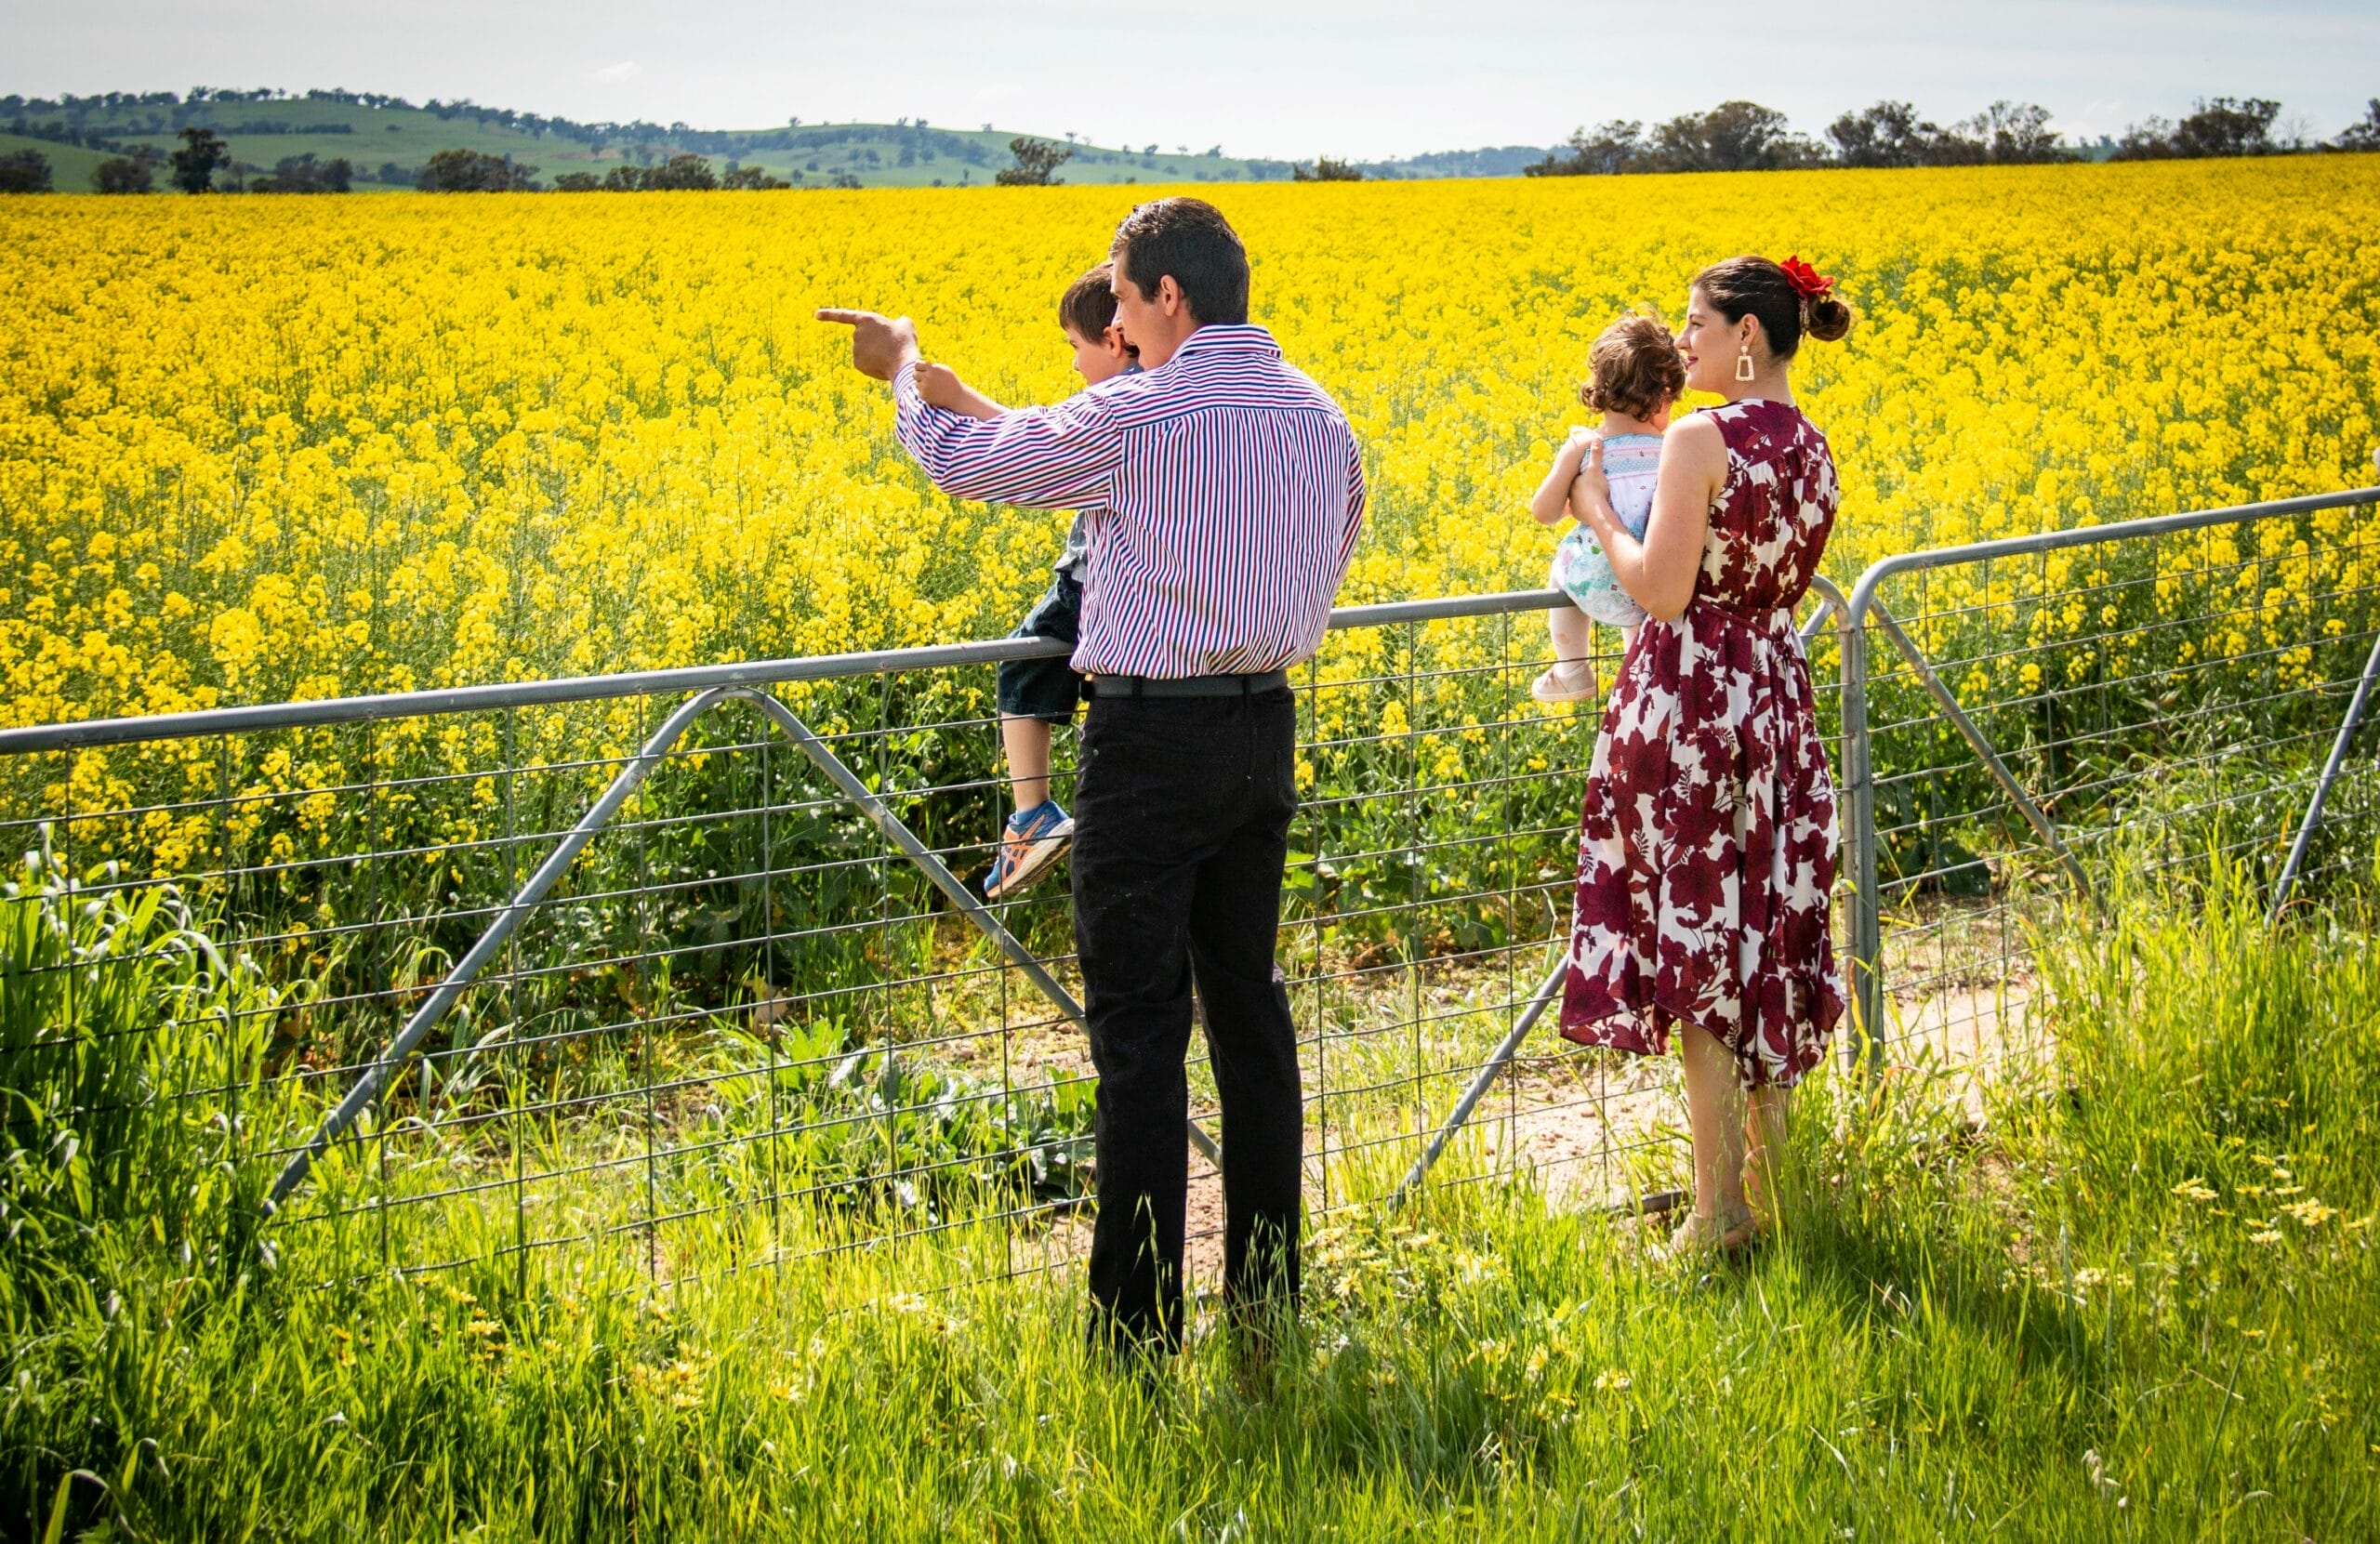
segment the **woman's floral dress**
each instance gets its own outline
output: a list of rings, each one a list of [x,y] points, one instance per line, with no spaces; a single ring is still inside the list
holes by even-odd
[[[1838,853],[1835,796],[1792,611],[1820,561],[1838,504],[1837,480],[1827,442],[1794,407],[1752,399],[1710,411],[1728,447],[1727,477],[1713,503],[1697,590],[1679,621],[1645,623],[1620,670],[1594,751],[1582,813],[1580,876],[1561,1027],[1568,1040],[1649,1054],[1665,1052],[1673,1019],[1699,1024],[1733,1050],[1743,1087],[1790,1086],[1818,1061],[1845,1001],[1832,951],[1829,911]]]

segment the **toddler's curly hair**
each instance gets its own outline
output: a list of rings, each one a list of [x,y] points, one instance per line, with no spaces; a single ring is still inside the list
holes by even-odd
[[[1589,377],[1579,389],[1580,401],[1591,410],[1648,419],[1681,395],[1686,388],[1686,372],[1673,337],[1659,316],[1639,312],[1620,316],[1594,339],[1589,353]]]

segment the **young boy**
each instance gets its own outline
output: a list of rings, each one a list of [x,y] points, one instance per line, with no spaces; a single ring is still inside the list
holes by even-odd
[[[998,669],[997,698],[1014,806],[984,888],[987,899],[999,900],[1017,893],[1045,873],[1069,843],[1075,824],[1048,792],[1052,724],[1070,722],[1082,694],[1082,682],[1064,657],[1004,662]],[[1111,264],[1103,262],[1070,284],[1061,300],[1058,314],[1078,374],[1091,386],[1139,367],[1116,323]],[[1012,636],[1077,643],[1088,541],[1089,511],[1076,514],[1049,589]],[[998,417],[1007,410],[968,386],[947,366],[927,363],[919,366],[915,380],[921,398],[931,405],[976,418]]]

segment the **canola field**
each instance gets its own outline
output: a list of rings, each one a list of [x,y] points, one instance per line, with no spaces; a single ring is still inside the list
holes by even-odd
[[[813,320],[822,303],[911,311],[929,348],[1004,402],[1052,401],[1073,389],[1054,299],[1105,247],[1138,189],[1057,189],[842,194],[258,201],[43,199],[0,206],[0,726],[1003,636],[1042,587],[1066,517],[952,502],[928,486],[893,442],[890,393],[846,367],[847,334]],[[1834,445],[1846,495],[1827,566],[1841,580],[1894,550],[2364,484],[2380,406],[2380,158],[2344,156],[2248,163],[1212,189],[1254,255],[1253,314],[1346,406],[1368,455],[1373,509],[1342,602],[1540,587],[1554,537],[1526,519],[1525,499],[1570,422],[1587,341],[1623,307],[1678,310],[1699,265],[1741,251],[1801,255],[1837,277],[1862,317],[1848,341],[1805,350],[1796,389]],[[530,721],[404,719],[377,737],[315,734],[234,747],[197,740],[21,762],[6,777],[10,825],[79,812],[78,851],[161,876],[410,843],[430,851],[496,834],[495,770],[616,758],[649,727],[633,703]],[[2283,690],[2313,676],[2308,637],[2345,635],[2336,603],[2380,579],[2347,511],[2217,535],[2153,587],[2162,627],[2078,598],[2109,574],[2058,556],[2011,580],[2044,600],[1952,683],[2002,701],[2250,657]],[[1400,667],[1376,631],[1334,636],[1323,658],[1312,733],[1351,746],[1341,768],[1302,767],[1309,795],[1359,794],[1390,775],[1460,786],[1483,756],[1481,672],[1522,667],[1450,633],[1421,693],[1359,689]],[[909,724],[983,718],[990,681],[907,679]],[[988,775],[987,740],[903,756],[910,787]],[[436,778],[374,812],[329,790],[392,777]],[[2044,652],[2061,638],[2121,627],[2158,648]],[[888,707],[805,691],[828,732]],[[1955,574],[1930,592],[1937,614],[1958,613]]]
[[[1063,284],[1100,256],[1132,191],[1065,189],[706,198],[22,202],[0,209],[0,722],[14,723],[1000,635],[1040,587],[1064,518],[954,504],[926,486],[892,443],[888,394],[842,367],[843,335],[810,318],[824,302],[913,311],[930,348],[1008,402],[1054,400],[1072,387],[1052,312]],[[1833,442],[1847,490],[1831,571],[1911,547],[2358,484],[2366,480],[2380,397],[2380,160],[2341,157],[2279,162],[1213,190],[1255,254],[1254,313],[1346,405],[1368,455],[1375,512],[1342,599],[1351,601],[1540,584],[1550,538],[1522,517],[1523,501],[1567,423],[1587,339],[1622,306],[1677,308],[1698,265],[1739,251],[1803,255],[1836,275],[1863,316],[1848,343],[1805,351],[1804,404]]]

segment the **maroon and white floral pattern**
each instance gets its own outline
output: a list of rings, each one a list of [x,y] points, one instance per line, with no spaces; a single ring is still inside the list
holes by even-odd
[[[1795,408],[1748,400],[1711,411],[1729,449],[1727,478],[1713,504],[1696,595],[1678,622],[1646,621],[1619,671],[1593,754],[1582,814],[1577,905],[1561,1024],[1568,1040],[1650,1054],[1665,1052],[1673,1020],[1699,1024],[1733,1050],[1744,1087],[1790,1086],[1818,1061],[1845,1002],[1828,919],[1838,853],[1835,791],[1815,719],[1809,672],[1791,614],[1820,561],[1839,501],[1835,470],[1826,441]]]

